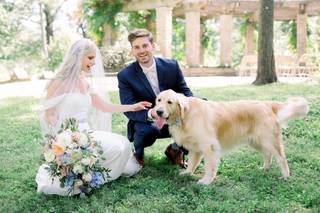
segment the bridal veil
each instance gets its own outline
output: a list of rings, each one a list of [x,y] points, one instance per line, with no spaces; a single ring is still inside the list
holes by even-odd
[[[80,75],[81,75],[81,69],[83,58],[88,54],[93,52],[96,54],[95,65],[91,68],[91,72],[87,76],[87,82],[91,85],[86,89],[93,93],[97,93],[104,101],[109,101],[108,93],[105,86],[104,77],[103,61],[99,50],[96,44],[88,39],[82,38],[74,43],[67,52],[54,78],[49,81],[44,90],[44,94],[40,102],[40,122],[43,134],[55,132],[59,129],[60,125],[64,122],[59,114],[58,106],[67,96],[70,93],[84,93],[82,86]],[[111,131],[111,113],[106,113],[98,110],[92,107],[88,117],[88,121],[92,130],[96,130]],[[50,86],[50,92],[47,91]],[[71,109],[64,109],[67,111]]]

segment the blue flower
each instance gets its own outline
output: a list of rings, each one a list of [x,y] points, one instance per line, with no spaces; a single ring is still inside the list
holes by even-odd
[[[62,165],[69,165],[71,162],[71,154],[69,153],[64,153],[61,157],[61,161]]]
[[[100,188],[101,185],[104,184],[104,178],[102,173],[100,172],[94,172],[92,176],[92,181],[91,179],[90,185],[95,188]]]
[[[94,152],[94,148],[90,146],[89,145],[86,149],[88,152],[93,153]]]
[[[75,177],[74,176],[72,173],[67,176],[66,177],[65,182],[64,183],[65,187],[69,187],[73,186]]]

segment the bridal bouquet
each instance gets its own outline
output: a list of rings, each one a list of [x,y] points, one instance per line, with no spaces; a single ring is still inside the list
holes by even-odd
[[[89,132],[80,132],[78,129],[78,125],[75,118],[68,119],[62,124],[60,129],[57,134],[49,134],[45,136],[44,151],[44,159],[48,165],[48,170],[52,177],[58,177],[60,181],[60,186],[68,189],[69,194],[76,191],[87,194],[94,188],[98,188],[104,184],[110,170],[104,168],[99,164],[99,160],[103,160],[102,154],[103,152],[101,147],[97,142],[93,140]]]

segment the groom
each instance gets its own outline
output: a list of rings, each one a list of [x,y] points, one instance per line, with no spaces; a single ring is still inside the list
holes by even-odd
[[[192,96],[192,93],[186,83],[183,76],[177,61],[169,59],[158,58],[154,57],[153,53],[155,46],[153,39],[152,33],[145,29],[136,29],[129,33],[128,38],[131,45],[131,52],[137,60],[118,73],[118,82],[121,104],[132,104],[141,101],[148,101],[155,105],[155,101],[157,94],[164,90],[171,89],[178,93],[182,93],[187,96]],[[129,118],[128,127],[128,139],[134,142],[135,152],[135,156],[140,165],[144,166],[144,148],[150,146],[159,138],[165,138],[170,137],[167,124],[159,130],[154,123],[154,122],[158,117],[154,109],[147,110],[136,112],[126,112],[125,115]],[[177,164],[182,167],[185,167],[184,155],[188,151],[174,143],[168,146],[165,153],[172,163]]]

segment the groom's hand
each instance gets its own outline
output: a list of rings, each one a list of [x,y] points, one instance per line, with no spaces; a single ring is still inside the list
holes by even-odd
[[[148,116],[147,120],[151,122],[153,122],[158,119],[158,116],[156,112],[155,108],[152,108],[148,110],[148,115],[146,116]]]
[[[150,114],[153,120],[159,119],[158,118],[158,116],[156,112],[155,108],[151,108],[153,109],[150,109]]]

